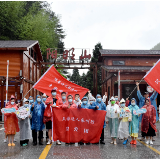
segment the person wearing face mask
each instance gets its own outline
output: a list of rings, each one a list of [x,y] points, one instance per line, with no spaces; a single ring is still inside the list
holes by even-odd
[[[80,95],[79,94],[75,94],[75,97],[74,104],[76,104],[78,108],[79,105],[81,105]]]
[[[89,109],[101,110],[105,110],[106,112],[106,105],[102,100],[101,95],[97,94],[96,98],[96,102],[93,102],[92,105],[90,105]],[[101,135],[100,139],[100,143],[103,144],[105,144],[104,139],[104,129],[106,126],[105,120],[104,123]]]
[[[82,99],[82,103],[80,107],[86,109],[90,109],[90,104],[88,102],[88,98],[87,97],[83,97]]]
[[[128,111],[128,116],[126,117],[120,117],[120,114],[118,114],[118,116],[120,120],[120,122],[118,130],[118,135],[119,139],[124,139],[123,145],[126,145],[128,140],[129,132],[129,123],[132,119],[132,116],[130,111],[128,107],[125,106],[125,100],[122,98],[120,102],[120,112],[124,112]]]
[[[31,128],[30,123],[31,113],[29,116],[24,119],[20,118],[17,119],[19,119],[20,135],[20,145],[23,146],[27,146],[29,141],[29,139],[30,139],[32,138],[31,133]],[[19,107],[19,109],[28,108],[30,111],[29,106],[29,99],[28,101],[25,97],[23,102],[24,104],[23,106]]]
[[[138,110],[139,108],[136,104],[136,100],[137,99],[133,98],[131,100],[131,105],[128,107],[132,115],[132,121],[129,122],[129,133],[132,139],[133,140],[129,143],[132,144],[136,145],[137,143],[136,138],[137,140],[139,128],[139,116],[138,115],[134,115],[133,112],[134,111]]]
[[[62,105],[62,108],[67,108],[65,109],[70,108],[78,108],[78,107],[73,101],[73,96],[72,95],[68,95],[67,97],[68,103],[68,105]]]
[[[34,102],[34,100],[32,96],[31,95],[28,99],[29,101],[29,106],[31,112],[32,105]],[[32,126],[32,117],[31,115],[30,122],[30,126]],[[32,132],[32,138],[33,136],[33,130]]]
[[[154,106],[152,105],[151,104],[150,100],[149,98],[145,100],[145,105],[141,108],[145,108],[147,111],[147,112],[143,114],[142,118],[141,129],[143,138],[144,137],[146,137],[146,144],[148,145],[150,142],[151,146],[153,144],[152,139],[153,136],[156,136],[155,132],[157,132],[156,126],[155,122],[156,124],[156,111]],[[149,139],[150,136],[150,141]]]
[[[34,104],[32,104],[31,113],[32,111],[32,124],[31,128],[33,132],[33,144],[34,146],[37,145],[37,133],[39,130],[39,145],[43,145],[42,141],[43,135],[43,130],[45,127],[44,123],[43,122],[43,118],[45,107],[41,99],[41,97],[42,96],[38,95],[36,96],[36,100]]]
[[[118,119],[118,115],[120,112],[119,106],[117,105],[114,97],[112,96],[110,100],[110,104],[108,105],[107,105],[106,109],[107,113],[106,118],[106,123],[109,124],[110,134],[110,135],[112,139],[111,144],[112,144],[116,145],[117,143],[116,144],[116,139],[118,135],[118,123],[119,125]]]
[[[42,96],[42,101],[46,109],[47,106],[45,102],[46,102],[47,96],[44,92]],[[48,134],[48,130],[46,128],[46,142],[48,142],[49,138]],[[43,136],[43,138],[44,138],[44,137]]]
[[[114,104],[117,104],[120,108],[120,103],[118,99],[118,98],[117,94],[116,96],[114,96],[116,103]]]
[[[4,123],[5,131],[4,131],[8,138],[8,146],[15,146],[14,142],[13,144],[15,134],[17,133],[15,132],[19,132],[18,119],[19,118],[17,118],[15,113],[5,113],[4,115],[6,116],[4,120],[5,120]],[[17,106],[15,102],[15,98],[12,94],[10,100],[8,104],[5,108],[16,108],[14,109],[18,110]]]
[[[62,92],[61,95],[61,99],[59,99],[58,104],[59,107],[62,108],[64,107],[61,107],[65,105],[68,106],[68,101],[66,96],[66,92]]]
[[[52,137],[52,107],[57,107],[59,104],[59,98],[57,96],[57,92],[55,88],[51,90],[51,96],[48,97],[46,101],[46,104],[47,106],[45,110],[44,118],[46,119],[45,121],[46,125],[46,129],[48,130],[49,141],[48,139],[47,145],[52,144],[51,135]],[[58,139],[56,143],[57,145],[61,145],[61,143]]]

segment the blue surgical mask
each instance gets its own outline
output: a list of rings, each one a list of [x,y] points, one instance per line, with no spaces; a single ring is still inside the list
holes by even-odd
[[[68,103],[69,101],[71,104],[72,100],[73,99],[68,99]]]
[[[97,98],[97,101],[100,102],[101,102],[101,98]]]
[[[118,101],[118,98],[115,98],[115,101]]]
[[[24,104],[24,108],[25,106],[26,108],[30,105],[28,104]]]
[[[81,103],[86,104],[87,104],[87,101],[84,101]]]
[[[135,103],[131,103],[131,105],[135,106]]]
[[[56,96],[56,92],[52,92],[52,95],[55,96]]]
[[[46,100],[46,98],[43,98],[44,103]]]
[[[37,101],[40,102],[41,100],[41,98],[37,98]]]
[[[122,106],[120,107],[125,107],[125,103],[124,103],[120,105]]]
[[[65,100],[66,98],[66,96],[62,96],[62,99]]]
[[[33,104],[33,100],[29,100],[31,104],[32,102]]]
[[[11,106],[12,105],[16,102],[11,102]]]
[[[91,105],[94,101],[90,101]]]

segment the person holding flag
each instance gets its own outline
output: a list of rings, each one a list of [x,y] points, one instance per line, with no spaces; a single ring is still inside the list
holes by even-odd
[[[52,144],[52,139],[51,141],[52,133],[52,111],[51,107],[55,107],[59,105],[59,98],[57,96],[57,91],[55,88],[51,90],[51,96],[48,97],[46,101],[46,104],[47,106],[44,113],[44,117],[46,120],[45,119],[46,124],[46,128],[48,131],[49,141],[48,139],[47,145]],[[57,145],[61,145],[61,143],[58,139],[56,143]],[[43,121],[44,123],[44,120]]]
[[[96,102],[92,102],[94,103],[89,107],[90,109],[101,110],[105,110],[106,112],[106,105],[102,100],[102,99],[101,95],[97,94],[96,98]],[[104,139],[104,129],[106,126],[105,120],[104,123],[101,135],[100,139],[100,143],[103,144],[105,144]]]
[[[61,99],[59,99],[58,104],[58,105],[61,109],[63,105],[67,105],[68,107],[68,101],[66,100],[67,96],[66,98],[66,92],[62,92],[61,95]]]

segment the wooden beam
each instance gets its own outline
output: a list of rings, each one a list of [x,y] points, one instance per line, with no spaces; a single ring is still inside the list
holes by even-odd
[[[114,77],[114,74],[112,73],[104,79],[101,84],[101,85],[108,81],[113,75]]]

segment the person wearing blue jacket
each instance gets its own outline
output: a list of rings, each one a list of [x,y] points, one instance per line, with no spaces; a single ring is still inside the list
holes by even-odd
[[[82,101],[81,108],[88,109],[90,109],[90,104],[88,102],[88,98],[87,97],[83,97],[81,101]]]
[[[37,131],[39,131],[39,145],[43,145],[42,141],[43,135],[43,130],[45,127],[45,126],[43,122],[43,117],[45,108],[44,104],[41,99],[41,96],[39,95],[37,95],[36,98],[34,105],[33,103],[31,108],[32,116],[32,124],[31,128],[33,132],[33,145],[37,145]]]
[[[106,112],[106,105],[102,100],[102,99],[101,95],[97,94],[96,99],[96,101],[91,104],[93,105],[90,105],[89,109],[101,110],[105,110]],[[102,132],[100,139],[100,143],[103,144],[105,144],[104,139],[104,129],[106,126],[106,124],[104,120],[104,124]]]
[[[139,108],[136,103],[136,99],[134,98],[132,98],[131,101],[131,105],[129,106],[128,107],[132,115],[132,121],[129,122],[129,133],[132,139],[133,140],[129,143],[135,145],[137,144],[136,138],[137,140],[139,128],[139,120],[138,115],[134,115],[134,113],[133,115],[134,111],[138,110]]]

